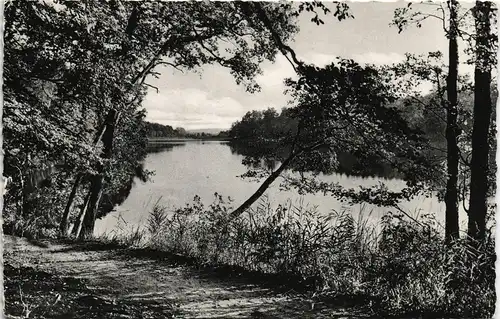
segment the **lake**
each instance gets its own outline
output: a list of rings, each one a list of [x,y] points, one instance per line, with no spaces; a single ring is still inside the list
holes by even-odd
[[[196,194],[200,196],[204,203],[209,204],[213,201],[215,192],[225,196],[229,196],[234,200],[233,207],[237,207],[256,191],[260,183],[243,179],[237,177],[246,171],[246,167],[242,163],[243,156],[233,152],[227,142],[217,141],[177,141],[170,143],[168,147],[155,145],[144,161],[145,168],[156,172],[151,181],[146,183],[136,180],[129,196],[125,202],[101,220],[96,221],[95,235],[122,229],[125,224],[127,228],[144,224],[153,205],[159,200],[161,204],[172,208],[183,206],[187,203],[192,201]],[[310,194],[301,196],[291,191],[280,191],[278,179],[266,192],[271,204],[275,206],[288,200],[310,206],[317,206],[318,210],[325,214],[335,210],[349,210],[357,217],[361,209],[361,205],[347,206],[331,196],[315,195]],[[435,213],[437,220],[444,224],[444,217],[445,205],[434,197],[428,198],[423,196],[401,204],[402,209],[414,216],[420,213]],[[347,188],[374,185],[383,180],[391,190],[401,189],[405,184],[399,180],[385,180],[378,178],[362,178],[335,174],[326,176],[320,175],[321,179],[331,182],[338,182]],[[375,223],[390,209],[365,205],[363,215],[372,210],[370,220]],[[461,207],[461,229],[466,229],[466,215]]]

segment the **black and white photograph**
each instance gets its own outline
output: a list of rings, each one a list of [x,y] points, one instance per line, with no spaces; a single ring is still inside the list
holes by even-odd
[[[496,124],[498,44],[497,3],[489,1],[292,1],[1,0],[0,5],[2,104],[1,121],[2,265],[2,314],[7,319],[130,319],[259,318],[263,319],[342,318],[492,318],[497,314],[495,280],[497,137]]]

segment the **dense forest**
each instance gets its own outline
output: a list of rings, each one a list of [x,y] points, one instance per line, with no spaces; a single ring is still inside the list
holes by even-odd
[[[176,128],[175,130],[172,126],[168,125],[164,125],[156,123],[146,122],[147,132],[147,136],[152,138],[163,137],[185,137],[187,133],[185,129],[181,128]]]
[[[145,122],[147,133],[148,138],[179,138],[200,139],[217,138],[222,139],[228,137],[228,132],[222,131],[217,134],[210,133],[206,132],[190,132],[181,127],[175,128],[174,130],[172,126],[149,122]]]
[[[53,238],[79,242],[93,240],[96,220],[106,215],[127,198],[136,179],[147,182],[153,173],[144,167],[149,138],[207,138],[202,133],[190,134],[184,129],[147,122],[143,102],[160,67],[198,73],[208,64],[224,68],[249,94],[261,89],[255,78],[262,73],[261,65],[282,56],[294,71],[294,77],[283,79],[289,104],[279,110],[250,111],[217,137],[230,139],[233,150],[244,155],[243,163],[249,169],[241,176],[260,181],[257,190],[235,208],[218,193],[213,204],[205,207],[198,197],[184,208],[168,209],[157,205],[150,214],[146,232],[149,247],[192,258],[199,265],[238,267],[246,271],[283,276],[322,296],[362,296],[379,316],[486,317],[493,315],[495,299],[494,204],[491,200],[496,191],[496,53],[497,49],[496,4],[479,0],[470,8],[452,0],[439,4],[402,4],[390,22],[402,34],[407,28],[419,27],[431,17],[441,19],[448,52],[407,53],[403,61],[387,65],[374,65],[340,57],[322,66],[310,63],[294,50],[293,40],[299,31],[298,20],[302,18],[322,29],[340,26],[345,19],[356,19],[347,3],[303,2],[231,2],[53,1],[6,1],[4,10],[3,113],[2,121],[4,174],[3,230],[6,234],[31,238]],[[267,189],[279,181],[281,189],[303,194],[322,194],[352,205],[367,204],[387,208],[378,235],[371,235],[348,214],[319,215],[312,211],[280,205],[276,210],[261,204]],[[445,227],[439,231],[433,223],[415,219],[398,205],[419,196],[437,196],[445,205]],[[383,179],[376,186],[351,188],[321,180],[320,175],[338,172],[356,176],[377,176],[400,179],[405,186],[397,191],[387,187]],[[467,212],[467,229],[459,228],[459,206]],[[472,76],[460,72],[465,63],[474,69]],[[433,88],[429,93],[419,89],[424,82]]]

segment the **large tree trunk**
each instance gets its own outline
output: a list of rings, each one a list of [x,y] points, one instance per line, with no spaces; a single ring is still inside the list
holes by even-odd
[[[89,201],[87,206],[81,227],[81,231],[79,235],[78,239],[83,240],[91,238],[93,235],[95,223],[96,215],[99,205],[102,193],[102,188],[104,179],[102,174],[98,174],[100,175],[93,176],[91,180],[90,193]]]
[[[276,171],[275,171],[268,177],[251,197],[250,197],[242,204],[235,210],[230,214],[231,219],[236,218],[247,210],[254,203],[263,195],[268,188],[280,175],[288,166],[293,159],[297,156],[293,154],[285,160]]]
[[[68,199],[63,216],[60,227],[60,232],[62,236],[67,236],[67,229],[69,222],[69,218],[70,212],[79,184],[81,180],[81,174],[77,174],[75,181],[73,185],[72,190]],[[136,27],[138,22],[138,10],[135,5],[127,24],[126,32],[129,38],[131,38]],[[104,123],[99,129],[95,138],[92,145],[96,146],[103,136],[106,128],[106,123]],[[124,40],[122,45],[123,49],[120,55],[125,56],[128,51],[129,47],[125,40]],[[134,86],[139,79],[133,81]],[[138,73],[143,75],[143,72]],[[116,117],[119,115],[115,115]]]
[[[71,208],[72,205],[78,189],[81,178],[81,174],[77,174],[71,191],[64,211],[61,222],[59,230],[60,230],[60,236],[66,237],[68,234],[68,230],[69,220]]]
[[[61,236],[67,236],[67,230],[69,222],[69,218],[72,205],[73,205],[74,199],[82,178],[82,174],[78,173],[73,184],[71,192],[64,210],[59,230]],[[100,127],[95,136],[93,142],[94,148],[103,137],[106,127],[106,123],[103,123]]]
[[[458,178],[459,155],[458,140],[457,118],[458,114],[458,95],[457,91],[458,71],[458,56],[457,33],[457,0],[449,0],[450,12],[450,24],[448,37],[449,39],[449,73],[447,79],[447,93],[448,97],[447,110],[447,124],[446,129],[447,151],[447,181],[445,197],[446,210],[445,217],[445,235],[447,242],[459,236],[458,190],[457,186]]]
[[[96,216],[102,193],[104,177],[104,167],[101,163],[98,168],[98,174],[92,177],[91,180],[90,192],[91,192],[89,203],[84,219],[81,232],[79,238],[82,240],[90,238],[93,234]],[[103,151],[100,157],[104,160],[110,159],[112,154],[112,149],[114,130],[117,117],[117,112],[113,109],[108,112],[106,119],[106,127],[102,138],[103,144]]]
[[[73,227],[72,234],[74,238],[79,238],[84,219],[87,209],[90,199],[91,192],[89,190],[87,195],[81,208],[80,213]]]
[[[489,47],[490,49],[489,39],[491,31],[490,21],[491,7],[491,2],[487,2],[477,1],[474,9],[476,30],[476,55],[474,101],[473,122],[472,145],[471,171],[468,234],[472,238],[479,240],[485,239],[486,234],[486,221],[488,189],[488,159],[489,149],[488,136],[491,118],[492,106],[490,87],[491,83],[491,65]]]
[[[253,195],[249,198],[235,210],[230,214],[230,218],[232,219],[236,218],[242,214],[254,204],[265,192],[269,187],[280,175],[289,165],[296,157],[304,153],[312,151],[323,145],[322,143],[317,143],[309,147],[303,148],[296,152],[292,152],[288,158],[280,165],[278,169],[271,174],[262,184]]]

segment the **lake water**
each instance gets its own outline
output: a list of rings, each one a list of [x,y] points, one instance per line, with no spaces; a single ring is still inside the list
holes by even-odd
[[[170,148],[148,154],[144,164],[146,169],[156,171],[151,182],[143,183],[137,180],[134,185],[129,196],[124,203],[104,218],[96,222],[96,235],[126,227],[130,227],[144,224],[153,205],[159,200],[162,204],[173,208],[182,206],[191,201],[198,194],[207,205],[213,201],[215,192],[234,199],[233,206],[237,207],[252,194],[256,191],[260,184],[237,177],[246,171],[246,167],[241,163],[243,156],[232,152],[227,142],[213,141],[187,141],[173,143]],[[297,203],[301,201],[305,205],[316,206],[319,211],[326,213],[336,210],[348,209],[357,217],[361,209],[360,205],[351,207],[341,203],[333,197],[327,196],[310,194],[301,196],[291,191],[280,191],[278,179],[266,193],[272,205],[275,206],[289,199]],[[445,206],[435,198],[427,198],[422,196],[400,205],[404,210],[414,216],[419,213],[435,213],[437,218],[443,225]],[[356,187],[360,185],[367,186],[376,184],[381,180],[377,178],[366,178],[348,177],[344,175],[320,176],[324,181],[337,182],[348,188]],[[376,223],[383,214],[391,209],[366,205],[364,212],[373,210],[369,218]],[[390,189],[401,189],[405,184],[398,180],[384,180]],[[466,229],[466,216],[462,209],[460,218],[462,229]]]

